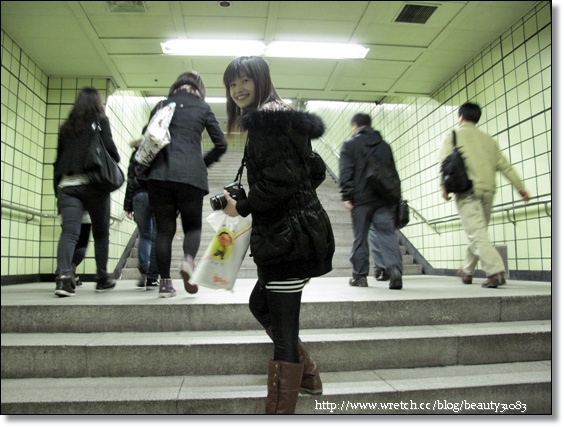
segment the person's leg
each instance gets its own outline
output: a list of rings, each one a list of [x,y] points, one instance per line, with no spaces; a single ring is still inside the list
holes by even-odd
[[[302,292],[280,292],[266,291],[268,304],[272,321],[272,330],[275,349],[273,359],[269,362],[266,410],[266,414],[294,414],[303,374],[303,363],[300,363],[299,346],[299,318]]]
[[[150,257],[149,270],[147,274],[147,287],[158,287],[159,272],[158,267],[156,256],[156,234],[157,236],[156,227],[156,223],[154,214],[151,209],[151,246]]]
[[[55,295],[61,297],[72,296],[75,294],[72,281],[72,260],[74,251],[80,235],[82,213],[84,209],[82,202],[76,196],[74,187],[66,187],[57,190],[57,195],[58,209],[61,215],[62,221],[62,229],[57,250],[57,273]]]
[[[474,194],[461,198],[457,198],[456,202],[460,217],[461,222],[467,235],[468,243],[468,248],[475,257],[479,258],[488,277],[496,274],[505,272],[505,266],[501,257],[491,241],[487,230],[491,211],[491,202],[492,196],[489,194]],[[466,264],[464,270],[466,273]],[[484,210],[489,208],[489,211]]]
[[[192,294],[198,292],[198,286],[190,283],[190,278],[193,274],[194,266],[194,260],[199,249],[201,241],[203,201],[204,193],[202,190],[186,184],[177,184],[177,205],[180,213],[184,236],[183,248],[184,258],[180,265],[180,274],[183,280],[185,289],[187,292]]]
[[[388,281],[389,277],[385,267],[384,260],[383,262],[381,251],[379,247],[378,236],[374,227],[371,225],[369,229],[369,244],[374,264],[375,264],[375,278],[380,281]]]
[[[176,290],[174,289],[170,271],[172,252],[172,242],[177,229],[176,222],[176,216],[177,208],[175,204],[175,199],[174,190],[168,182],[150,180],[148,184],[149,198],[150,206],[155,216],[157,232],[156,243],[156,256],[158,268],[161,277],[159,291],[159,298],[166,298],[176,296]]]
[[[360,206],[355,206],[351,213],[354,237],[353,243],[349,258],[352,264],[352,278],[351,285],[354,285],[354,281],[359,279],[363,281],[363,285],[366,286],[366,278],[369,272],[370,263],[369,260],[369,256],[368,233],[370,225],[369,216],[373,208],[367,205],[358,205]]]
[[[384,206],[375,210],[371,218],[371,226],[374,230],[377,236],[377,245],[380,250],[384,266],[390,277],[389,289],[402,289],[402,282],[403,264],[399,245],[395,227],[395,206]]]
[[[79,238],[74,252],[71,267],[73,276],[72,279],[74,286],[82,286],[82,282],[76,272],[77,267],[81,264],[85,257],[86,252],[90,237],[91,231],[91,226],[90,217],[88,212],[83,212],[82,222],[81,227]]]
[[[149,199],[147,191],[143,191],[135,194],[132,201],[133,206],[134,218],[139,231],[138,256],[138,269],[142,276],[138,286],[145,288],[147,274],[150,266],[150,258],[152,242],[151,240],[152,232],[152,212],[149,207]]]
[[[92,225],[92,233],[94,241],[95,255],[97,270],[97,281],[96,292],[103,292],[114,289],[116,283],[114,278],[108,273],[107,268],[109,253],[110,205],[110,193],[100,191],[92,186],[87,186],[81,198],[90,216]]]

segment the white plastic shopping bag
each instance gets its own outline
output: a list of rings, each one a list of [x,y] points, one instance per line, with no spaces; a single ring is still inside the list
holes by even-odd
[[[167,105],[157,110],[151,119],[143,136],[142,141],[135,155],[135,159],[140,165],[149,166],[161,149],[170,144],[171,140],[169,129],[169,125],[174,114],[176,103],[172,102]]]
[[[251,216],[244,218],[240,216],[231,217],[220,211],[213,211],[206,219],[216,232],[204,255],[197,265],[193,274],[190,279],[191,283],[208,288],[232,290],[240,268],[249,247],[252,223]]]

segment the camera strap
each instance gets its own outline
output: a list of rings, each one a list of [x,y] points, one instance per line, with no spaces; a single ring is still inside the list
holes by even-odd
[[[241,185],[241,182],[243,173],[246,163],[246,145],[245,147],[244,154],[241,163],[241,165],[234,180],[234,182],[238,181],[239,185]]]

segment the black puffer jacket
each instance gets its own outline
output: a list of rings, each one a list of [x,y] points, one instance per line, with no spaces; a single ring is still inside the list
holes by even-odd
[[[302,278],[322,276],[332,270],[332,259],[335,249],[334,237],[330,221],[318,198],[309,173],[308,156],[311,151],[311,139],[318,138],[323,134],[325,127],[321,119],[313,114],[289,110],[281,111],[259,111],[249,113],[242,117],[241,124],[248,133],[246,157],[248,188],[247,199],[237,201],[237,210],[243,216],[252,215],[251,253],[257,266],[261,269],[261,277],[271,280],[290,278]]]

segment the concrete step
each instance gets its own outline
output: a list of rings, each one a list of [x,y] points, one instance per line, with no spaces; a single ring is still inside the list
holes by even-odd
[[[136,376],[219,375],[258,374],[264,372],[264,361],[272,357],[273,344],[263,331],[220,330],[212,331],[74,333],[48,333],[2,334],[2,379],[13,378],[132,377]],[[371,328],[303,329],[300,334],[322,372],[330,372],[460,365],[469,365],[546,360],[551,359],[551,320],[526,321],[467,324],[377,327]],[[225,360],[227,354],[232,356]]]
[[[544,361],[398,369],[384,369],[340,372],[321,372],[324,388],[323,395],[316,396],[300,394],[295,414],[321,415],[325,414],[342,415],[365,414],[398,415],[453,415],[457,414],[478,415],[519,415],[552,414],[551,361]],[[71,414],[122,414],[126,415],[173,414],[264,414],[266,394],[266,374],[239,375],[108,377],[2,379],[2,414],[52,415]]]
[[[174,298],[158,298],[157,290],[143,291],[136,287],[137,280],[120,280],[113,291],[101,294],[94,292],[95,283],[87,282],[77,289],[77,296],[70,298],[58,298],[53,295],[54,283],[38,283],[2,287],[1,333],[78,333],[255,330],[261,329],[248,310],[248,298],[256,282],[255,278],[237,279],[233,291],[215,290],[200,287],[198,294],[186,294],[179,278],[173,282],[179,294]],[[300,327],[307,329],[433,325],[441,325],[537,320],[550,320],[552,303],[551,284],[509,280],[507,284],[497,289],[483,289],[478,285],[462,285],[457,277],[425,276],[404,276],[402,291],[389,290],[387,282],[378,282],[372,277],[368,278],[368,288],[357,288],[348,286],[348,277],[329,277],[313,278],[303,291],[300,318]]]

